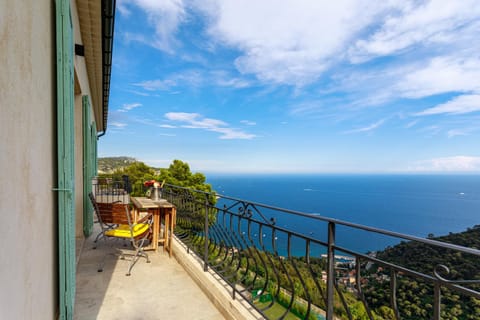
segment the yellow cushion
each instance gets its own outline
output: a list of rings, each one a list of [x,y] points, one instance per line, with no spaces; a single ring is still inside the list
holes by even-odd
[[[118,225],[120,226],[115,229],[113,229],[106,232],[105,233],[106,236],[129,238],[131,237],[130,227],[127,225]],[[136,237],[142,234],[147,231],[149,227],[148,224],[137,224],[133,226],[133,237]]]

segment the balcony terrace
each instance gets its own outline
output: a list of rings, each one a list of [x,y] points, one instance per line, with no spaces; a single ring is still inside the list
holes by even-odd
[[[204,273],[201,267],[192,254],[188,254],[184,246],[174,239],[174,254],[172,258],[161,248],[156,252],[148,251],[151,262],[147,264],[144,259],[139,260],[134,267],[130,277],[125,276],[128,262],[112,256],[107,257],[103,272],[97,272],[98,265],[106,251],[110,249],[106,246],[99,245],[97,249],[93,249],[95,236],[99,230],[97,224],[93,233],[82,245],[77,264],[75,311],[74,319],[82,320],[93,319],[199,319],[211,320],[231,318],[240,319],[259,319],[249,305],[237,301],[233,302],[218,280],[210,273]],[[201,285],[194,281],[194,276]]]
[[[177,206],[177,225],[175,230],[174,257],[170,259],[165,252],[151,253],[152,263],[148,264],[142,259],[135,266],[130,277],[125,276],[126,262],[110,258],[103,273],[97,273],[96,267],[101,257],[101,248],[92,251],[92,237],[85,243],[78,266],[77,278],[76,319],[113,319],[117,318],[168,319],[186,318],[203,319],[401,319],[451,319],[452,314],[459,315],[458,319],[476,319],[480,310],[479,272],[474,261],[480,261],[480,250],[431,239],[426,239],[294,211],[286,210],[238,199],[201,192],[167,184],[163,189],[163,197]],[[406,245],[414,244],[430,263],[427,269],[418,262],[426,259],[419,255],[417,260],[404,264],[385,256],[361,252],[357,249],[344,246],[342,240],[347,231],[359,237],[367,237],[375,241],[381,237],[393,238]],[[319,234],[303,234],[286,226],[283,219],[284,215],[294,216],[306,223],[318,225]],[[447,256],[455,256],[462,266],[451,263]],[[473,266],[467,267],[474,260]]]

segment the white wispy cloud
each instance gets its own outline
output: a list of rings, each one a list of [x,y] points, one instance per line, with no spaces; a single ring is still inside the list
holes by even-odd
[[[125,104],[117,110],[113,110],[109,113],[108,126],[116,130],[122,130],[124,129],[131,124],[132,120],[132,118],[128,112],[127,112],[130,106],[131,107],[136,104]],[[132,107],[135,108],[135,106]]]
[[[178,128],[175,126],[166,124],[163,124],[159,125],[159,127],[164,128],[168,128],[172,129],[173,128]]]
[[[338,113],[342,113],[342,108],[347,108],[351,110],[359,110],[372,107],[383,106],[401,99],[405,101],[400,107],[408,107],[409,111],[404,114],[409,116],[427,114],[424,110],[419,110],[415,105],[415,100],[426,99],[436,96],[436,102],[441,94],[449,94],[444,97],[445,101],[437,105],[443,107],[434,109],[435,105],[428,112],[434,114],[447,113],[452,115],[477,111],[475,99],[480,93],[480,60],[464,52],[456,56],[443,56],[409,61],[405,63],[386,66],[376,66],[366,69],[350,69],[339,71],[327,89],[341,94],[340,98],[328,100],[324,98],[309,102],[296,105],[292,110],[293,113],[309,115],[325,111],[325,105],[334,106]],[[327,94],[333,93],[327,90]]]
[[[130,34],[129,38],[135,41],[139,41],[147,45],[150,45],[169,54],[173,54],[178,45],[178,41],[176,38],[176,33],[181,22],[186,19],[185,3],[181,0],[164,0],[160,1],[156,0],[134,0],[130,2],[121,2],[121,12],[129,12],[128,5],[135,5],[142,9],[147,14],[147,22],[154,30],[153,38],[151,37],[145,37],[140,34]]]
[[[121,129],[127,126],[127,124],[125,123],[120,122],[116,121],[110,121],[109,124],[109,126],[112,126],[118,129]]]
[[[201,117],[201,115],[197,113],[174,112],[170,112],[165,114],[165,118],[167,118],[169,120],[184,122],[190,122],[188,123],[194,122],[197,118]]]
[[[214,84],[221,87],[230,87],[239,89],[244,88],[250,87],[252,85],[251,82],[243,78],[233,76],[227,72],[223,70],[214,70],[209,73],[209,77],[210,79],[209,83]]]
[[[398,87],[391,91],[409,97],[424,96],[459,89],[469,91],[478,78],[478,61],[463,61],[480,47],[477,40],[480,29],[480,7],[476,0],[452,1],[438,1],[394,0],[374,3],[368,0],[342,0],[333,2],[302,0],[288,0],[280,2],[273,0],[220,1],[170,0],[166,1],[146,0],[135,0],[131,2],[146,12],[149,23],[155,27],[155,40],[143,39],[163,51],[173,51],[176,33],[181,25],[189,22],[188,15],[200,12],[205,19],[208,38],[204,40],[214,46],[224,45],[233,47],[240,52],[233,63],[241,74],[252,74],[264,82],[300,86],[314,82],[333,66],[350,62],[359,63],[379,57],[391,55],[408,56],[411,50],[419,50],[414,58],[422,60],[418,71],[411,73],[405,69],[405,77],[391,82]],[[249,81],[236,77],[224,78],[220,75],[215,85],[241,88],[251,85]],[[175,77],[142,83],[148,90],[157,89],[164,90],[176,85]],[[446,84],[452,74],[461,81],[450,81],[450,85]],[[122,11],[128,10],[126,3],[121,2]],[[428,68],[422,66],[432,60]]]
[[[168,75],[162,79],[148,80],[132,84],[148,91],[170,91],[180,87],[190,87],[197,88],[205,86],[210,86],[229,87],[238,89],[250,87],[253,83],[243,78],[233,76],[227,72],[222,70],[204,71],[194,69],[196,70],[186,70]]]
[[[125,91],[130,92],[136,95],[147,97],[152,95],[149,93],[143,92],[136,90],[127,90]]]
[[[149,80],[143,81],[139,83],[134,83],[135,87],[136,86],[142,87],[145,90],[149,91],[164,90],[169,90],[173,87],[177,85],[177,82],[171,79],[162,80],[156,79],[158,80]]]
[[[290,111],[292,115],[299,114],[308,115],[314,113],[316,113],[323,109],[324,109],[324,101],[320,99],[316,100],[311,100],[303,101],[299,103],[296,103],[290,107]]]
[[[436,48],[439,53],[445,47],[454,52],[459,48],[469,48],[477,37],[480,25],[478,20],[480,9],[475,0],[459,1],[428,1],[398,0],[371,3],[371,1],[347,0],[332,2],[300,0],[290,0],[279,2],[274,0],[254,1],[222,1],[218,0],[201,9],[210,16],[209,35],[218,42],[239,49],[241,53],[234,62],[240,73],[251,73],[265,81],[283,84],[301,85],[311,83],[320,77],[325,70],[338,63],[347,61],[358,63],[378,57],[396,54],[402,54],[407,50],[420,46]]]
[[[369,132],[378,128],[386,121],[386,119],[382,119],[378,121],[367,126],[356,129],[354,129],[347,131],[343,132],[346,134],[356,133],[365,132]]]
[[[439,135],[443,128],[438,125],[428,125],[430,126],[423,127],[417,130],[419,132],[431,137],[432,136]]]
[[[334,92],[343,92],[350,98],[354,99],[356,105],[364,105],[369,106],[380,105],[398,98],[419,99],[445,93],[454,94],[467,94],[480,92],[480,59],[475,57],[472,51],[458,52],[440,56],[419,58],[406,61],[400,64],[373,66],[367,69],[349,69],[337,72],[331,85]]]
[[[396,54],[413,46],[440,45],[458,40],[458,34],[463,34],[468,39],[475,35],[480,9],[477,0],[451,1],[444,1],[435,0],[431,1],[407,1],[397,2],[391,6],[393,10],[381,20],[381,27],[365,39],[359,39],[350,50],[351,59],[355,62],[361,62],[375,57]]]
[[[168,91],[181,85],[183,86],[187,85],[188,86],[197,87],[201,86],[205,82],[204,77],[200,71],[196,70],[187,70],[182,72],[174,73],[163,79],[148,80],[132,84],[135,86],[141,87],[145,90],[150,91]]]
[[[442,157],[419,161],[412,164],[409,168],[410,171],[423,171],[442,172],[446,172],[451,171],[456,172],[467,171],[467,172],[480,170],[480,157],[470,156],[453,156],[449,157]]]
[[[289,105],[289,113],[294,116],[313,118],[320,119],[334,123],[338,123],[354,119],[359,115],[356,109],[361,109],[356,105],[357,101],[353,102],[347,97],[340,99],[336,97],[328,97],[318,98],[314,98],[308,98],[303,101],[292,103],[294,104]]]
[[[464,136],[469,135],[469,131],[468,130],[458,129],[451,129],[453,130],[448,130],[447,133],[448,138],[451,138],[457,136]]]
[[[158,127],[158,125],[156,121],[150,118],[138,116],[134,116],[136,117],[130,117],[129,120],[130,122],[138,124],[142,124],[142,125]]]
[[[405,128],[411,128],[416,125],[419,121],[418,120],[415,120],[411,121],[405,125]]]
[[[197,113],[173,112],[169,112],[164,115],[166,119],[175,122],[186,123],[180,127],[184,128],[195,129],[200,129],[213,132],[221,133],[219,139],[253,139],[256,135],[248,133],[238,129],[230,127],[227,123],[221,120],[216,119],[206,118],[201,115]]]
[[[480,59],[476,53],[480,50],[480,7],[476,0],[454,1],[442,1],[392,0],[379,3],[366,0],[341,0],[333,2],[302,0],[262,0],[225,1],[217,0],[135,0],[131,2],[121,2],[122,12],[128,14],[131,5],[135,5],[147,14],[148,22],[155,30],[154,39],[141,39],[145,35],[137,34],[127,35],[134,41],[142,41],[171,54],[177,47],[180,58],[191,54],[180,51],[178,32],[181,26],[190,22],[189,15],[201,16],[206,30],[198,30],[203,46],[201,50],[214,52],[216,47],[236,49],[231,62],[236,72],[219,69],[197,52],[194,60],[201,67],[168,75],[162,78],[143,81],[133,84],[147,91],[166,91],[178,93],[182,86],[194,87],[215,86],[239,89],[262,84],[271,87],[286,85],[302,88],[328,78],[328,88],[321,88],[340,98],[329,102],[330,110],[325,111],[324,97],[298,104],[290,112],[297,115],[324,114],[343,113],[348,109],[358,109],[384,105],[399,99],[421,99],[446,93],[450,94],[449,100],[423,111],[409,110],[409,115],[446,114],[459,114],[479,110],[473,105],[468,106],[480,93]],[[386,56],[395,58],[373,65],[372,60]],[[366,132],[374,129],[367,126],[350,132]]]
[[[213,5],[202,8],[211,18],[212,23],[209,28],[209,34],[218,42],[240,49],[242,53],[235,61],[236,68],[242,73],[253,73],[261,80],[278,83],[301,85],[315,81],[342,50],[355,34],[369,24],[374,16],[386,7],[381,4],[372,5],[370,1],[338,1],[334,3],[322,1],[290,0],[280,2],[273,0],[260,1],[250,0],[248,1],[213,1]]]
[[[136,33],[129,32],[125,32],[123,33],[122,33],[118,36],[121,36],[123,40],[127,43],[133,42],[137,42],[145,44],[148,44],[148,35]]]
[[[123,104],[122,107],[117,110],[119,112],[127,112],[131,110],[139,107],[143,105],[140,103],[131,103],[129,104]]]
[[[248,120],[242,120],[239,122],[245,125],[251,126],[255,126],[256,124],[256,122]]]
[[[232,78],[228,79],[220,79],[215,83],[219,86],[225,87],[242,88],[246,88],[250,86],[250,82],[247,81],[243,79],[237,78]]]
[[[131,11],[129,10],[125,0],[117,0],[116,3],[116,10],[118,10],[120,14],[126,17],[129,17],[131,13]]]
[[[440,104],[436,106],[425,110],[415,114],[415,115],[422,116],[440,114],[462,114],[480,111],[480,95],[461,95],[450,100],[445,103]]]
[[[472,57],[452,56],[434,57],[423,65],[423,62],[416,65],[411,65],[405,68],[405,74],[399,78],[393,88],[399,95],[409,98],[420,98],[442,93],[461,92],[480,92],[480,59]]]

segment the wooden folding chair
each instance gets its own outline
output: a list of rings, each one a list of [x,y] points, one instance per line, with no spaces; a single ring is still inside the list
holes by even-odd
[[[126,276],[131,275],[131,270],[140,257],[146,258],[148,264],[150,262],[148,254],[144,252],[145,245],[149,242],[152,231],[153,215],[148,214],[140,220],[136,222],[132,219],[131,211],[128,204],[118,203],[119,202],[109,203],[102,203],[96,202],[92,192],[89,196],[92,202],[100,224],[102,229],[102,237],[105,241],[109,240],[120,239],[129,240],[135,250],[135,254],[130,254],[132,257],[129,264]],[[105,258],[108,253],[102,258],[98,271],[102,273],[104,266]],[[121,251],[121,256],[123,260],[126,254]]]

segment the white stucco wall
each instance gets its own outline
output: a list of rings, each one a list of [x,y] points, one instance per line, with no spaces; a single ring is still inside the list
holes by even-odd
[[[55,59],[54,14],[53,1],[33,1],[1,0],[0,5],[0,166],[0,214],[3,218],[0,227],[0,319],[54,319],[57,307],[57,280],[56,209],[55,194],[52,190],[56,183],[55,118]]]

